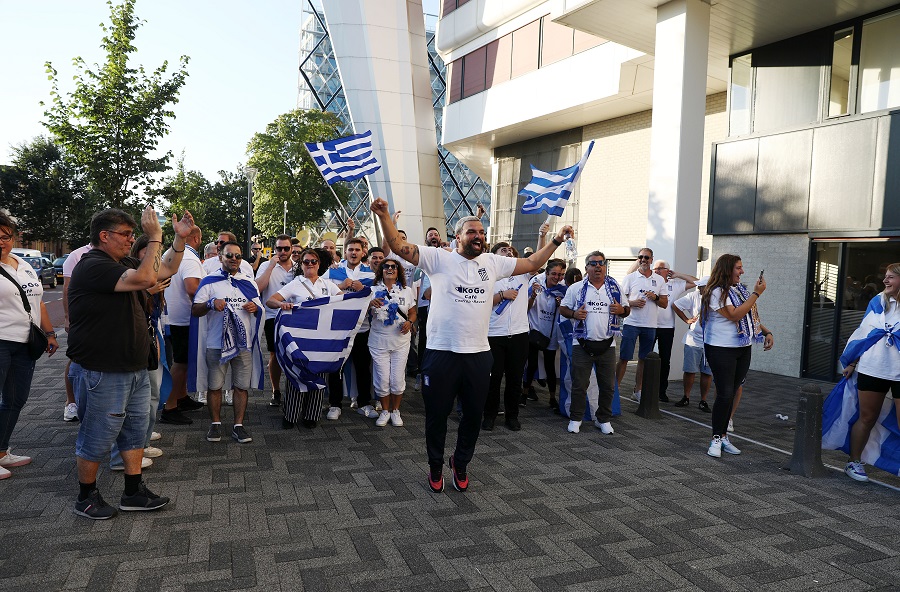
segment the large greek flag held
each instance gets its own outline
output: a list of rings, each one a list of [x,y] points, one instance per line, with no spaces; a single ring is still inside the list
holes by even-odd
[[[594,145],[592,140],[581,159],[576,165],[557,171],[545,172],[531,165],[532,173],[532,178],[528,185],[517,194],[527,198],[521,209],[522,214],[537,214],[543,212],[555,216],[562,216],[565,207],[579,175],[584,167]]]
[[[824,449],[839,449],[850,454],[850,429],[859,417],[857,374],[855,369],[849,379],[843,379],[830,394],[824,403],[822,445]],[[878,295],[870,302],[860,326],[850,337],[840,360],[845,367],[871,348],[900,348],[900,323],[892,325],[886,324],[882,296]],[[861,456],[861,461],[896,475],[900,475],[900,435],[894,401],[886,396],[878,418]]]
[[[572,355],[572,338],[574,330],[572,320],[561,317],[558,324],[559,362],[558,372],[559,380],[559,399],[560,411],[563,416],[570,417],[570,411],[572,388],[571,363]],[[587,403],[584,416],[580,418],[569,418],[576,421],[594,421],[598,407],[599,388],[595,371],[592,368],[586,395]],[[621,407],[618,384],[614,381],[614,390],[611,408],[613,417],[621,416]],[[539,368],[543,367],[541,362]]]
[[[306,147],[314,161],[327,183],[331,185],[338,181],[352,181],[374,172],[381,168],[373,154],[370,130],[360,134],[320,143],[305,143]]]
[[[276,357],[285,374],[294,386],[302,392],[325,389],[326,383],[321,374],[341,371],[353,345],[353,340],[367,312],[372,290],[367,287],[360,291],[307,301],[295,306],[289,311],[281,310],[275,319]]]

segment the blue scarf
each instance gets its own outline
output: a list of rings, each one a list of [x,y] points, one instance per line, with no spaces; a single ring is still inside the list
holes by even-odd
[[[762,333],[760,320],[758,316],[756,305],[754,304],[749,312],[737,322],[738,338],[741,346],[747,346],[753,343],[760,343],[764,342],[764,337]],[[750,291],[742,284],[737,284],[728,291],[728,296],[732,305],[736,308],[745,302],[750,297]]]
[[[389,301],[386,309],[388,316],[383,322],[386,327],[392,325],[396,322],[398,314],[398,304],[390,300],[388,292],[386,289],[375,293],[375,298]]]
[[[611,303],[621,303],[621,290],[617,282],[609,276],[605,278],[604,285],[607,296]],[[608,321],[607,334],[612,336],[621,332],[621,326],[619,316],[615,315],[610,312],[608,316]],[[587,339],[586,319],[583,321],[574,321],[574,334],[576,339]],[[585,279],[578,298],[575,305],[575,310],[580,309],[584,304],[586,297],[587,286],[590,284],[589,280]]]
[[[247,349],[247,334],[245,326],[236,313],[226,306],[224,310],[223,321],[223,333],[221,355],[221,364],[225,364],[239,354],[241,350]]]

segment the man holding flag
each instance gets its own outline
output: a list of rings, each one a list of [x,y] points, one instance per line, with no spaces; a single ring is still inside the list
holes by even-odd
[[[425,430],[429,469],[428,482],[432,491],[439,494],[444,488],[442,469],[447,428],[447,419],[458,393],[463,412],[455,450],[449,461],[454,487],[459,491],[466,491],[469,485],[467,467],[473,456],[480,429],[492,363],[487,335],[495,282],[511,275],[536,272],[573,231],[572,226],[564,226],[548,245],[526,259],[503,257],[485,252],[485,230],[480,220],[473,216],[461,218],[456,225],[457,250],[449,251],[433,247],[412,245],[401,238],[391,218],[386,200],[379,198],[374,200],[371,210],[380,220],[385,237],[393,252],[411,264],[421,267],[431,280],[432,290],[430,321],[427,327],[427,348],[421,368],[423,398],[425,405]]]

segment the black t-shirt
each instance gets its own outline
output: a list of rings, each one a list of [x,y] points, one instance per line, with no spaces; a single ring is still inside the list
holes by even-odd
[[[67,356],[86,369],[103,372],[131,372],[147,369],[150,350],[147,318],[141,300],[142,291],[116,292],[115,287],[123,273],[129,269],[135,269],[141,264],[139,260],[129,257],[117,262],[106,253],[98,249],[93,249],[82,257],[72,272],[68,293],[70,328],[68,340]]]

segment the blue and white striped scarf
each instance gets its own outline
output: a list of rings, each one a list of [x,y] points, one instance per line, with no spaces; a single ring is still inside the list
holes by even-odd
[[[755,302],[748,313],[737,322],[738,338],[741,346],[747,346],[753,343],[760,343],[764,342],[764,337],[762,333],[761,324],[758,314]],[[749,297],[751,293],[744,284],[737,284],[728,291],[728,296],[732,305],[736,308],[744,303]]]

